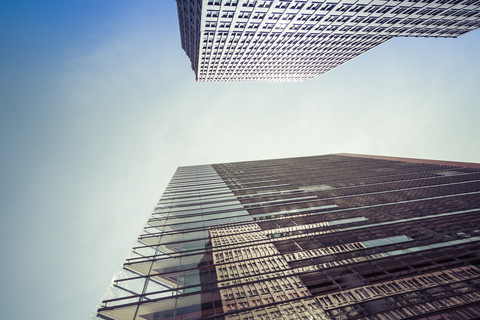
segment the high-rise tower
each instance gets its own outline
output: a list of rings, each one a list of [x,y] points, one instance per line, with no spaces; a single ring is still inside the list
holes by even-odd
[[[333,0],[329,1],[319,0],[177,0],[178,13],[182,45],[189,58],[197,80],[203,82],[232,81],[303,81],[320,75],[384,42],[395,37],[455,37],[480,27],[480,0],[414,0],[410,1],[392,0]]]
[[[178,168],[133,249],[102,300],[95,319],[137,320],[142,319],[350,319],[356,318],[387,319],[434,316],[428,319],[479,319],[480,312],[480,164],[475,164],[341,154],[322,156],[195,166]]]

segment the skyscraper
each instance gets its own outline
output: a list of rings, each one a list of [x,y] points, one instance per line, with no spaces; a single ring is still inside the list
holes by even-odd
[[[178,168],[133,249],[99,305],[96,319],[288,319],[393,319],[430,316],[434,319],[477,319],[480,314],[480,164],[341,154],[320,156],[182,167]]]
[[[363,1],[341,0],[324,1],[316,0],[177,0],[178,13],[182,45],[189,58],[197,80],[201,82],[232,81],[303,81],[320,75],[394,37],[455,37],[480,27],[480,2],[476,0],[369,0]]]

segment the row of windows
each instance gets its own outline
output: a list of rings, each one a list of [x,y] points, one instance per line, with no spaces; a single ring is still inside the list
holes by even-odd
[[[243,0],[242,5],[244,7],[252,7],[269,8],[273,5],[273,0]],[[275,8],[280,8],[284,9],[286,8],[295,9],[299,9],[304,8],[305,2],[299,1],[295,2],[293,1],[289,2],[285,1],[282,1],[275,6]],[[239,4],[239,0],[223,0],[223,2],[220,0],[208,0],[207,5],[213,5],[217,6],[221,5],[228,6],[236,6]]]
[[[214,77],[241,76],[253,76],[258,73],[260,75],[268,75],[273,76],[274,74],[283,73],[281,74],[289,73],[290,76],[301,71],[303,75],[303,73],[312,72],[312,74],[315,72],[322,71],[349,60],[355,55],[345,55],[344,57],[338,58],[333,58],[326,62],[320,65],[304,66],[296,66],[294,67],[285,65],[280,67],[276,66],[260,66],[244,68],[240,70],[229,71],[231,70],[212,72],[207,72],[203,71],[198,74],[205,76]]]
[[[373,300],[378,298],[400,294],[406,292],[418,290],[445,284],[477,278],[480,276],[480,272],[475,267],[461,267],[448,270],[440,271],[424,274],[402,279],[388,281],[357,288],[344,290],[336,293],[328,294],[316,297],[317,299],[325,310],[337,308],[341,306],[350,305],[365,301]]]
[[[350,22],[356,24],[360,23],[365,24],[375,23],[381,25],[389,24],[416,25],[414,26],[423,25],[427,26],[434,25],[434,26],[467,25],[464,23],[478,23],[474,20],[467,21],[463,20],[439,19],[415,19],[411,18],[407,19],[391,18],[383,18],[379,19],[375,17],[357,17]],[[232,26],[237,29],[250,29],[254,30],[262,27],[263,30],[272,30],[270,29],[282,30],[288,28],[288,30],[317,30],[321,31],[326,30],[336,30],[343,25],[329,25],[307,24],[278,24],[268,23],[264,24],[258,23],[244,23],[240,22]],[[205,26],[208,28],[231,28],[232,24],[229,22],[207,22]],[[342,17],[336,21],[342,23],[348,22],[349,17]],[[364,26],[349,25],[344,28],[356,28],[360,31]],[[333,16],[328,19],[324,22],[334,22],[338,18]]]
[[[256,48],[252,48],[243,51],[238,49],[232,50],[227,49],[225,52],[214,50],[206,50],[202,53],[209,55],[209,59],[206,57],[202,57],[201,66],[211,64],[213,66],[223,67],[231,63],[249,64],[249,63],[257,61],[268,61],[274,58],[279,65],[282,64],[282,60],[287,60],[291,61],[293,59],[307,62],[317,60],[324,54],[328,52],[335,53],[354,51],[365,48],[370,48],[375,46],[379,43],[373,42],[366,42],[362,43],[348,44],[347,43],[336,46],[333,45],[325,46],[305,45],[299,48],[299,47],[292,46],[279,48],[264,48],[260,49]],[[299,53],[310,55],[306,57],[299,56]],[[244,57],[243,62],[241,57]]]
[[[335,39],[342,39],[346,37],[351,38],[356,35],[330,34],[332,35],[318,34],[301,34],[294,32],[289,33],[289,32],[280,34],[276,33],[266,32],[246,32],[238,31],[224,32],[220,31],[218,32],[210,31],[203,34],[203,39],[209,38],[209,41],[214,38],[229,37],[234,40],[252,38],[252,40],[262,41],[276,39],[282,40],[287,39],[294,38],[302,38],[303,40],[328,38]],[[371,35],[365,36],[360,35],[355,37],[359,39],[371,38]],[[374,37],[380,37],[379,35]]]
[[[353,18],[353,22],[357,23],[361,22],[366,23],[371,23],[378,19],[380,19],[377,23],[389,23],[391,24],[398,23],[406,19],[397,17],[367,16],[327,15],[326,17],[318,14],[314,15],[303,14],[301,15],[275,13],[269,16],[269,20],[277,20],[281,19],[287,21],[293,20],[296,16],[298,21],[319,21],[323,20],[327,22],[346,22]],[[421,15],[429,15],[433,16],[437,15],[459,17],[463,18],[474,17],[480,17],[480,12],[477,10],[465,10],[455,9],[451,10],[443,9],[435,9],[425,9],[418,13]],[[265,18],[266,14],[264,13],[255,13],[252,15],[251,13],[241,12],[238,18],[250,18],[256,20],[261,20]],[[231,23],[230,21],[216,22],[218,21],[206,21],[206,27],[230,27]],[[246,22],[239,22],[235,24],[235,28],[245,28],[247,25],[251,28],[258,28],[259,23],[252,22],[249,24]],[[234,11],[223,12],[222,18],[233,18],[234,14]],[[218,17],[219,11],[209,11],[206,17]],[[277,28],[281,29],[285,28],[284,24],[278,24]],[[412,14],[411,9],[404,12],[404,14]],[[274,23],[265,28],[272,29],[275,25]],[[397,10],[404,10],[403,8],[399,8],[392,13],[398,13]],[[422,20],[416,20],[419,24]]]
[[[280,37],[277,35],[270,35],[267,37],[260,37],[256,38],[245,35],[245,37],[232,37],[227,42],[227,38],[218,37],[218,38],[211,37],[202,39],[204,44],[223,43],[236,44],[241,42],[242,46],[237,48],[246,49],[251,42],[255,46],[259,45],[276,44],[274,45],[287,44],[285,45],[298,44],[333,44],[338,45],[343,43],[346,41],[354,41],[358,42],[372,40],[386,40],[390,38],[382,35],[364,35],[342,34],[308,34],[302,37],[296,36],[288,36]]]
[[[279,9],[289,9],[298,10],[304,8],[311,11],[330,11],[334,10],[340,12],[351,12],[356,13],[361,12],[383,14],[389,13],[396,14],[413,14],[420,10],[419,14],[440,14],[440,13],[450,9],[449,7],[436,9],[437,6],[428,8],[407,6],[376,5],[358,4],[324,3],[313,3],[305,7],[305,3],[301,2],[290,2],[284,1],[277,4],[274,8]],[[246,0],[241,7],[254,8],[252,7],[263,8],[270,8],[272,3],[271,1],[254,1]],[[439,4],[462,5],[479,5],[475,0],[467,1],[455,0],[443,3],[440,1],[429,1],[425,3]],[[227,7],[232,6],[237,6],[238,1],[233,0],[226,1],[222,4]],[[219,10],[208,10],[207,16],[218,16]],[[251,11],[246,11],[242,17],[247,18],[250,16]],[[220,5],[220,1],[214,1],[207,4],[211,5]],[[460,11],[460,9],[454,9],[452,10]],[[264,12],[260,12],[259,14],[264,14]]]
[[[309,52],[315,55],[303,58],[298,56],[295,52],[285,52],[285,54],[280,55],[270,54],[259,57],[252,53],[243,55],[239,54],[233,57],[222,60],[222,56],[218,55],[213,57],[208,61],[206,60],[201,62],[199,66],[202,68],[210,67],[209,68],[230,69],[238,66],[245,67],[255,64],[263,64],[278,65],[278,66],[291,64],[297,61],[299,65],[308,65],[313,63],[318,64],[322,63],[322,59],[344,53],[349,53],[360,52],[364,50],[369,50],[372,46],[359,45],[359,46],[336,48],[329,48],[327,47],[319,49],[314,52]]]
[[[213,71],[209,71],[203,70],[198,73],[202,75],[216,76],[231,75],[237,76],[247,75],[252,76],[257,72],[260,74],[266,74],[271,73],[272,75],[279,72],[287,72],[292,73],[303,71],[315,71],[327,69],[341,62],[345,62],[354,57],[362,53],[363,51],[355,52],[343,54],[338,57],[333,57],[320,64],[302,65],[293,65],[285,64],[281,65],[273,64],[261,64],[255,65],[229,69],[225,69]]]
[[[478,301],[480,301],[480,293],[474,292],[461,293],[457,288],[452,288],[453,290],[457,289],[459,292],[454,296],[444,297],[437,299],[429,299],[427,301],[414,305],[401,307],[396,309],[386,311],[379,314],[378,317],[374,317],[373,319],[396,319],[411,318],[415,316],[419,316],[435,312],[437,317],[445,319],[478,319],[480,316],[480,307],[478,306]],[[466,308],[459,309],[460,306],[465,306],[467,305],[471,305]],[[469,289],[465,287],[461,287],[462,292]],[[420,300],[421,296],[415,299]],[[438,313],[443,310],[443,314]]]

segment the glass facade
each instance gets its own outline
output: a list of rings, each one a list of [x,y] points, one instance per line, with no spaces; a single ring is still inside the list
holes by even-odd
[[[129,255],[99,304],[93,319],[149,320],[158,319],[392,319],[433,316],[437,318],[474,319],[480,316],[480,165],[338,154],[321,156],[183,167],[178,168]]]

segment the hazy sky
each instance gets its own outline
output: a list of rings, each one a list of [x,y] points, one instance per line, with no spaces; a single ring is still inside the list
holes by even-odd
[[[3,0],[0,11],[0,141],[2,150],[0,172],[1,318],[6,319],[87,319],[125,256],[177,166],[259,159],[347,152],[474,162],[480,162],[480,54],[480,30],[452,39],[403,38],[390,41],[316,79],[301,83],[253,83],[196,84],[189,62],[180,45],[175,0],[64,0]]]

